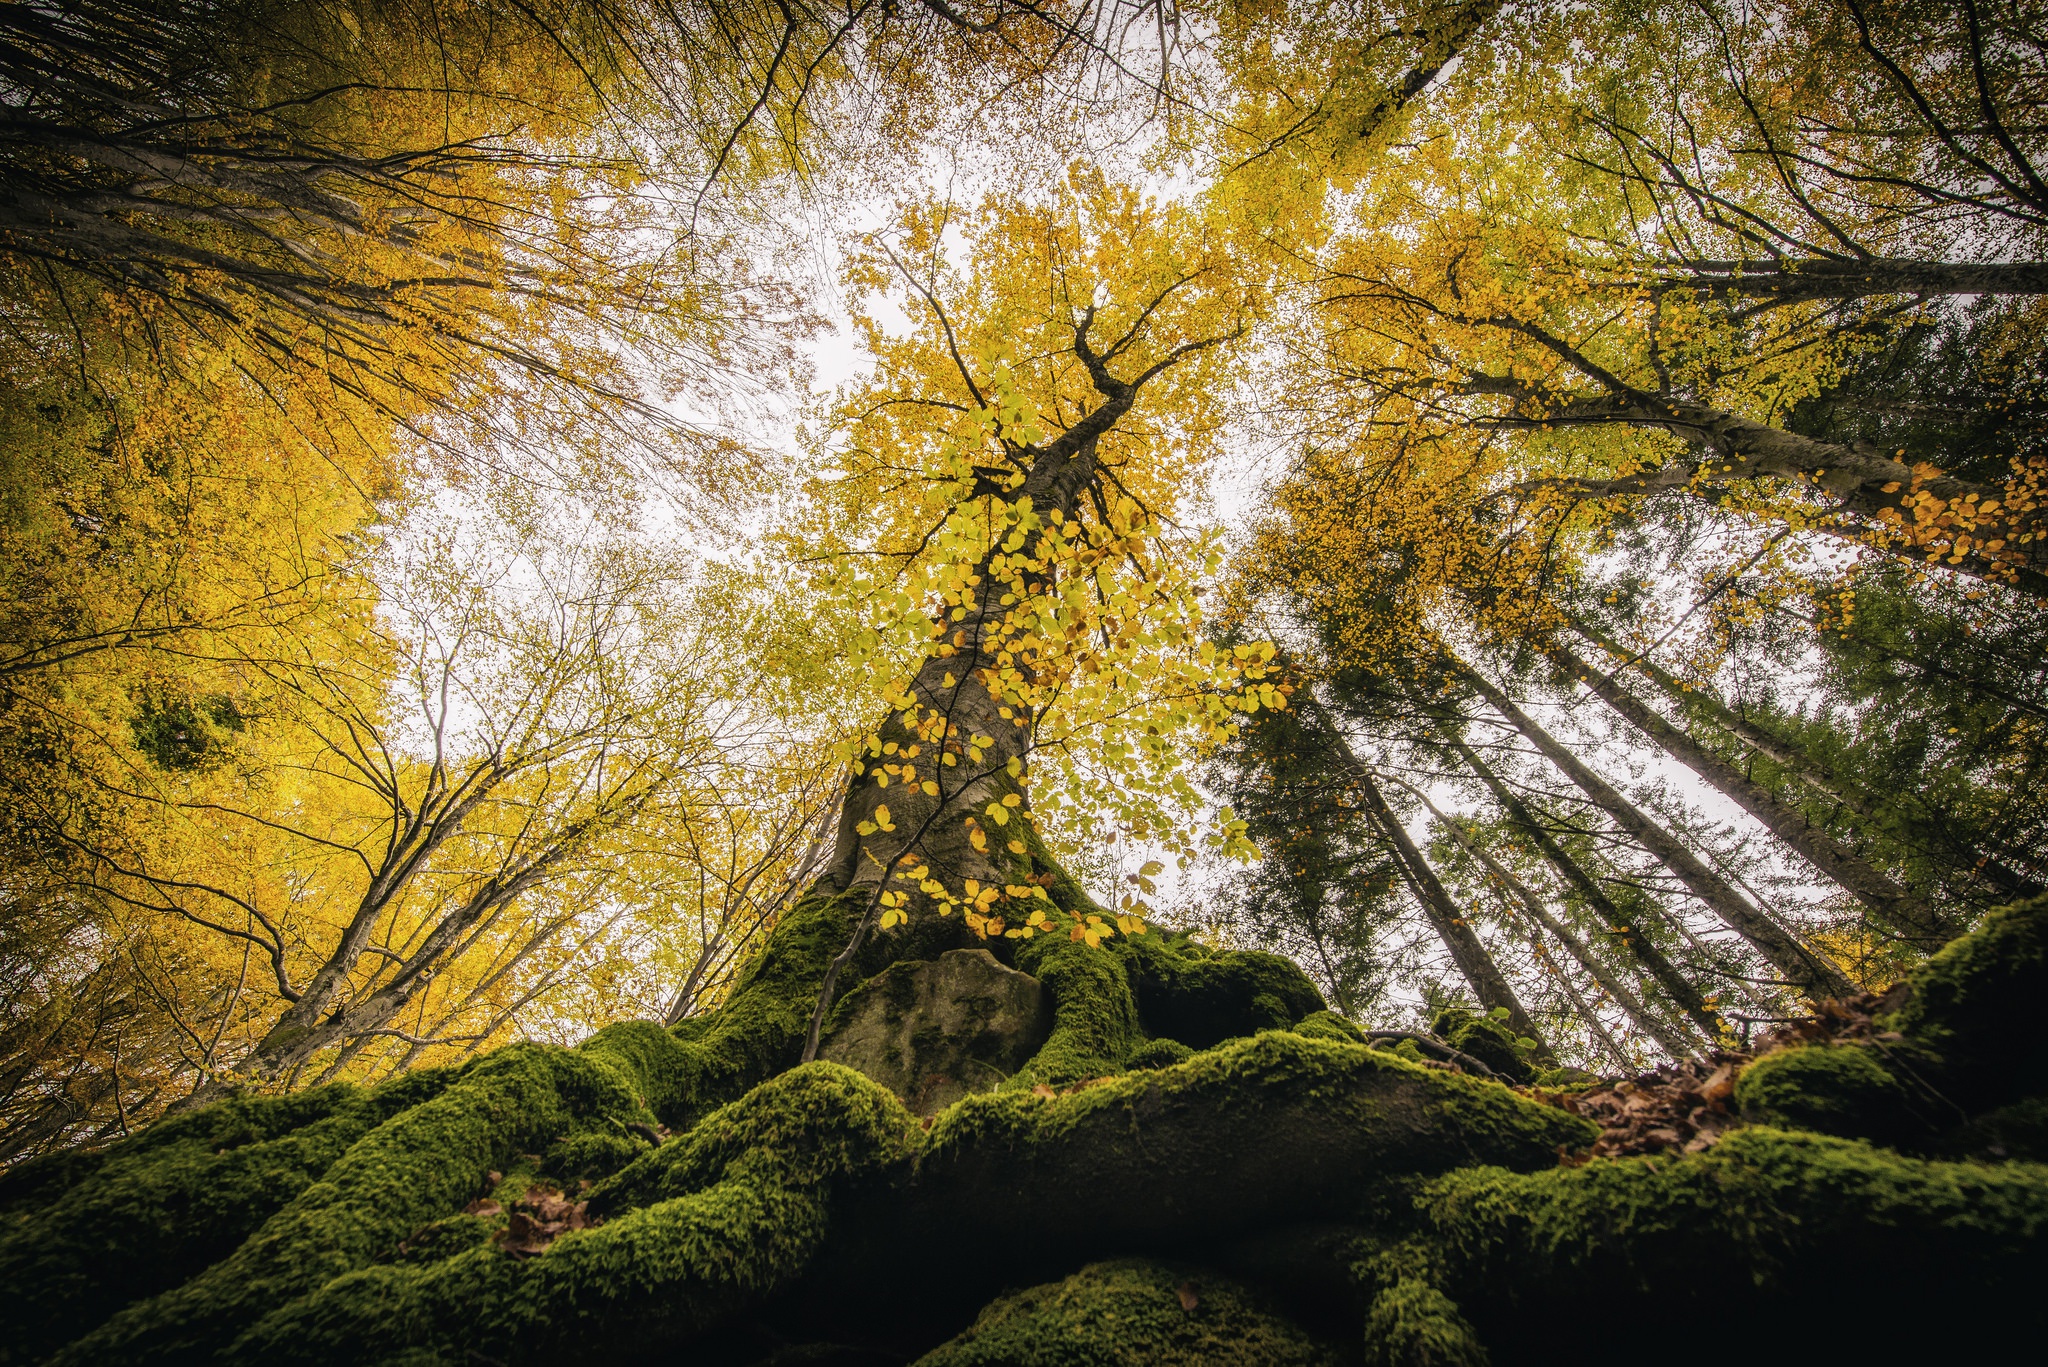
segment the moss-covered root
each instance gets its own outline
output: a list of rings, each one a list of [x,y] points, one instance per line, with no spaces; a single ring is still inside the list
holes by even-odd
[[[1362,1045],[1271,1032],[1202,1053],[1179,1065],[1125,1075],[1063,1096],[998,1093],[967,1098],[938,1119],[912,1190],[892,1194],[880,1222],[914,1221],[919,1241],[998,1261],[1042,1242],[1053,1255],[1076,1259],[1141,1248],[1165,1250],[1291,1221],[1328,1218],[1382,1175],[1444,1170],[1471,1162],[1519,1168],[1552,1165],[1561,1146],[1580,1147],[1598,1136],[1591,1124],[1492,1084],[1411,1064]]]
[[[389,1359],[524,1362],[630,1354],[698,1332],[738,1309],[758,1304],[801,1272],[824,1237],[832,1186],[908,1160],[921,1132],[892,1094],[847,1068],[819,1062],[784,1073],[628,1167],[593,1193],[592,1208],[608,1213],[606,1223],[560,1236],[540,1255],[521,1259],[484,1244],[427,1265],[387,1264],[347,1274],[267,1316],[231,1349],[229,1362],[353,1364]]]
[[[2048,1315],[2037,1290],[2048,1273],[2048,1168],[2023,1163],[1989,1164],[1920,1161],[1851,1140],[1758,1127],[1735,1132],[1707,1152],[1685,1157],[1607,1160],[1525,1174],[1477,1168],[1425,1182],[1418,1201],[1420,1245],[1430,1249],[1431,1275],[1474,1322],[1498,1361],[1549,1361],[1584,1356],[1591,1325],[1600,1343],[1656,1340],[1661,1357],[1720,1360],[1728,1352],[1724,1329],[1775,1355],[1838,1350],[1845,1324],[1881,1333],[1890,1352],[1938,1346],[1947,1361],[2003,1344],[2037,1341]],[[1674,1326],[1699,1326],[1702,1332],[1673,1336]]]
[[[1018,967],[1042,980],[1053,1003],[1053,1029],[1038,1053],[1004,1085],[1012,1090],[1025,1090],[1040,1085],[1059,1087],[1117,1072],[1145,1038],[1122,954],[1061,937],[1047,936],[1023,943],[1017,954]]]
[[[363,1137],[228,1256],[157,1297],[129,1306],[55,1355],[58,1362],[196,1362],[209,1358],[262,1314],[346,1272],[388,1256],[408,1234],[484,1192],[490,1170],[512,1166],[511,1159],[597,1121],[651,1119],[640,1103],[641,1081],[612,1060],[588,1053],[537,1045],[514,1045],[480,1059],[437,1095],[400,1112]]]
[[[1880,1022],[1888,1031],[1873,1039],[1776,1049],[1745,1068],[1737,1081],[1736,1099],[1746,1119],[1923,1150],[1969,1151],[1975,1140],[1980,1150],[2011,1149],[1997,1137],[2001,1129],[1962,1125],[1974,1114],[2048,1093],[2048,1050],[2040,1049],[2041,1001],[2048,996],[2048,898],[1992,911],[1978,929],[1946,947],[1907,980],[1903,1004]]]
[[[1258,951],[1218,950],[1182,934],[1147,934],[1116,942],[1117,949],[1126,959],[1143,1027],[1150,1036],[1176,1039],[1196,1050],[1270,1029],[1284,1029],[1326,1006],[1317,987],[1290,958]]]
[[[647,1104],[669,1129],[681,1131],[771,1076],[797,1063],[827,962],[846,945],[861,899],[819,886],[784,915],[719,1010],[685,1021],[671,1032],[647,1022],[626,1022],[606,1028],[581,1046],[582,1050],[617,1059],[645,1081]],[[880,970],[880,961],[859,965],[866,974]],[[887,954],[889,945],[874,944],[875,955]]]
[[[1311,1034],[1360,1039],[1356,1026],[1336,1025],[1313,984],[1290,959],[1262,952],[1216,950],[1181,934],[1153,933],[1094,947],[1058,936],[1027,941],[1017,949],[1017,966],[1043,980],[1054,1004],[1054,1030],[1038,1054],[1005,1085],[1012,1091],[1043,1085],[1063,1087],[1136,1067],[1154,1067],[1228,1040],[1319,1019]]]
[[[1065,1280],[1006,1296],[984,1310],[970,1329],[918,1360],[915,1367],[1333,1367],[1335,1356],[1299,1328],[1272,1313],[1245,1289],[1202,1271],[1140,1261],[1118,1261],[1091,1265]]]
[[[266,1219],[317,1179],[358,1139],[391,1116],[438,1095],[450,1082],[454,1069],[418,1072],[370,1089],[341,1084],[280,1097],[239,1097],[171,1118],[101,1156],[86,1179],[58,1190],[43,1189],[28,1210],[11,1210],[0,1244],[0,1285],[8,1288],[10,1331],[0,1343],[0,1363],[35,1361],[129,1303],[157,1294],[196,1269],[224,1258]]]
[[[2041,1047],[2043,1001],[2048,999],[2048,896],[1992,911],[1975,931],[1951,943],[1913,974],[1906,1003],[1885,1022],[1918,1047],[1940,1055],[1944,1063],[1943,1089],[1968,1111],[1987,1109],[2024,1097],[2048,1094],[2048,1050]]]

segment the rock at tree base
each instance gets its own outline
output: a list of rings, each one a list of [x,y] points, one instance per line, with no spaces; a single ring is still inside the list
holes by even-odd
[[[1003,966],[985,948],[948,951],[935,960],[897,962],[850,995],[835,1014],[835,1026],[819,1048],[821,1058],[854,1068],[893,1091],[918,1115],[934,1115],[969,1094],[991,1090],[1029,1061],[1046,1042],[1053,1018],[1045,989],[1036,977]]]

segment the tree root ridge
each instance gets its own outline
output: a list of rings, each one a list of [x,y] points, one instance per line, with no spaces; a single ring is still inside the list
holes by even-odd
[[[1735,1081],[1740,1123],[1703,1152],[1585,1159],[1597,1127],[1502,1085],[1370,1047],[1272,965],[1161,941],[1141,951],[1050,941],[1017,955],[1055,994],[1056,1027],[1042,1054],[1005,1088],[969,1097],[922,1125],[879,1084],[834,1063],[793,1066],[814,987],[850,916],[845,898],[808,898],[720,1013],[668,1031],[642,1023],[612,1027],[576,1050],[527,1044],[378,1086],[228,1100],[179,1115],[105,1154],[29,1166],[0,1183],[0,1265],[25,1328],[0,1345],[0,1362],[429,1364],[688,1351],[696,1361],[1020,1362],[1517,1363],[1578,1353],[1585,1324],[1657,1334],[1666,1354],[1702,1358],[1726,1347],[1714,1334],[1671,1343],[1672,1324],[1737,1322],[1781,1348],[1817,1348],[1864,1316],[1898,1342],[1970,1346],[2042,1330],[2031,1287],[2048,1271],[2048,1167],[2014,1158],[2048,1131],[2031,1025],[2048,971],[2048,900],[2004,910],[1935,958],[1864,1038],[1821,1040],[1763,1056]],[[551,1185],[589,1213],[544,1239],[505,1238],[505,1205]],[[1198,1051],[1160,1031],[1177,991],[1241,1029],[1288,1022]]]

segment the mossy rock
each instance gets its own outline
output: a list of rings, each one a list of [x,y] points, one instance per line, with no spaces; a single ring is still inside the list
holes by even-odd
[[[1045,1043],[1052,1027],[1051,1001],[1040,980],[1002,964],[985,948],[952,950],[933,960],[898,961],[847,995],[836,1009],[818,1056],[855,1068],[894,1091],[917,1115],[932,1115],[971,1093],[998,1087],[1033,1057]]]
[[[1092,1264],[1066,1279],[1006,1296],[986,1308],[968,1331],[917,1360],[916,1367],[1335,1367],[1338,1357],[1295,1324],[1276,1314],[1255,1292],[1200,1269],[1134,1260]]]
[[[2048,1094],[2048,1049],[2041,1048],[2044,1003],[2048,1003],[2048,896],[1992,911],[1975,931],[1949,944],[1911,976],[1908,1000],[1883,1023],[1943,1057],[1947,1089],[1968,1110],[1996,1106],[2020,1097]]]
[[[1119,941],[1119,950],[1126,956],[1141,1022],[1147,1034],[1178,1040],[1199,1051],[1231,1038],[1246,1036],[1268,1029],[1285,1029],[1325,1006],[1319,991],[1296,964],[1283,956],[1256,951],[1217,950],[1185,936],[1150,934]]]
[[[1455,1048],[1477,1059],[1503,1078],[1520,1084],[1535,1080],[1536,1072],[1513,1030],[1503,1022],[1454,1006],[1438,1011],[1431,1021],[1431,1032]]]
[[[1605,1160],[1518,1175],[1472,1167],[1417,1184],[1412,1242],[1376,1255],[1376,1271],[1388,1284],[1418,1269],[1471,1319],[1497,1362],[1575,1360],[1586,1352],[1589,1325],[1605,1342],[1658,1342],[1660,1358],[1719,1362],[1729,1352],[1725,1335],[1708,1333],[1671,1338],[1673,1325],[1737,1325],[1744,1340],[1799,1354],[1838,1351],[1846,1326],[1882,1326],[1888,1352],[1936,1351],[1942,1359],[2004,1351],[2048,1329],[2048,1310],[2035,1291],[2048,1274],[2048,1166],[1923,1160],[1853,1140],[1758,1126],[1736,1131],[1702,1154]]]
[[[1736,1081],[1734,1099],[1746,1120],[1892,1144],[1931,1137],[1936,1127],[1919,1116],[1907,1089],[1886,1057],[1870,1045],[1843,1043],[1781,1048],[1744,1067]]]
[[[1187,1061],[1196,1052],[1180,1041],[1169,1039],[1156,1039],[1139,1046],[1126,1060],[1126,1069],[1133,1071],[1171,1067]]]
[[[1369,1041],[1364,1031],[1354,1022],[1334,1012],[1320,1010],[1309,1014],[1289,1027],[1294,1032],[1308,1037],[1363,1044]]]

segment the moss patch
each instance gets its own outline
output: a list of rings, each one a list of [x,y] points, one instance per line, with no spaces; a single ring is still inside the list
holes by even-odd
[[[1319,991],[1296,964],[1282,956],[1256,951],[1216,951],[1188,937],[1167,933],[1144,935],[1119,942],[1118,948],[1127,960],[1141,1021],[1148,1034],[1176,1039],[1198,1050],[1267,1029],[1283,1029],[1325,1007]]]
[[[1932,1127],[1915,1117],[1907,1090],[1880,1053],[1860,1044],[1815,1044],[1772,1051],[1742,1070],[1736,1081],[1735,1099],[1746,1120],[1888,1143],[1929,1135]]]
[[[552,1361],[566,1352],[635,1352],[697,1332],[744,1306],[759,1304],[800,1271],[826,1234],[832,1184],[905,1161],[919,1133],[912,1119],[890,1093],[851,1070],[820,1062],[786,1072],[635,1162],[592,1194],[592,1207],[609,1215],[606,1224],[564,1235],[537,1257],[520,1258],[481,1244],[428,1264],[389,1263],[345,1274],[267,1315],[233,1345],[230,1362],[353,1364],[430,1351],[454,1360]]]
[[[1530,1051],[1521,1045],[1513,1030],[1504,1022],[1460,1008],[1447,1008],[1436,1013],[1431,1022],[1431,1032],[1455,1048],[1478,1059],[1501,1077],[1517,1083],[1529,1083],[1535,1079],[1536,1071],[1527,1057]]]
[[[1921,1161],[1851,1140],[1758,1127],[1736,1132],[1705,1153],[1684,1157],[1605,1160],[1524,1175],[1472,1168],[1428,1181],[1418,1190],[1418,1230],[1445,1271],[1443,1284],[1497,1352],[1513,1345],[1518,1356],[1583,1352],[1582,1325],[1599,1322],[1603,1333],[1654,1333],[1680,1323],[1742,1324],[1745,1335],[1791,1351],[1836,1341],[1845,1323],[1884,1325],[1888,1345],[1926,1339],[1957,1348],[2035,1332],[2044,1316],[2033,1288],[2048,1274],[2048,1167]]]
[[[1321,1367],[1334,1365],[1335,1356],[1296,1326],[1271,1312],[1253,1292],[1201,1270],[1130,1260],[1093,1264],[1062,1281],[1006,1296],[989,1306],[966,1333],[917,1360],[917,1367]]]
[[[1975,931],[1949,944],[1911,976],[1911,995],[1886,1023],[1915,1042],[1944,1056],[1949,1085],[1968,1109],[1999,1105],[2014,1098],[2048,1093],[2048,1051],[2040,1048],[2041,1003],[2048,998],[2048,896],[1992,911]]]
[[[107,1150],[92,1167],[89,1181],[46,1186],[29,1210],[11,1210],[0,1245],[0,1283],[10,1290],[10,1331],[0,1361],[36,1359],[133,1301],[168,1290],[191,1271],[225,1257],[263,1222],[318,1179],[361,1137],[392,1116],[435,1096],[450,1083],[455,1069],[423,1070],[369,1090],[342,1084],[285,1096],[239,1096],[170,1118],[126,1144]]]

